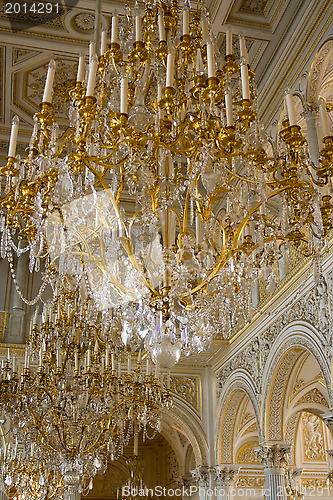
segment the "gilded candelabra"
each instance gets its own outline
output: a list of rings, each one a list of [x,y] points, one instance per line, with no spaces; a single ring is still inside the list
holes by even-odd
[[[135,429],[142,430],[144,438],[152,438],[159,428],[162,409],[171,405],[170,390],[160,385],[158,372],[152,373],[149,360],[144,370],[141,365],[141,352],[134,353],[112,343],[106,324],[100,319],[90,300],[81,297],[78,288],[72,288],[65,279],[59,283],[52,302],[46,305],[39,320],[37,314],[32,318],[30,335],[26,348],[25,366],[22,375],[18,374],[15,360],[8,357],[1,370],[0,397],[1,410],[15,429],[18,441],[32,447],[31,461],[38,457],[40,462],[52,465],[52,471],[59,477],[64,488],[72,486],[73,476],[77,483],[76,487],[84,492],[94,475],[105,470],[107,458],[114,460],[121,455]],[[15,470],[25,470],[33,483],[33,476],[28,470],[29,460],[23,461],[15,455],[8,463],[7,478]]]
[[[206,12],[201,3],[192,11],[186,1],[182,9],[176,0],[171,3],[146,1],[143,9],[137,5],[134,15],[112,16],[111,42],[99,57],[92,55],[86,82],[83,55],[80,60],[76,86],[70,92],[69,128],[58,135],[50,101],[54,68],[50,65],[40,113],[35,116],[35,126],[27,159],[18,164],[13,150],[1,172],[6,185],[2,201],[3,215],[2,256],[16,248],[15,235],[22,234],[27,238],[31,270],[38,268],[40,259],[60,272],[78,273],[81,266],[88,268],[88,285],[100,310],[116,310],[122,322],[122,337],[134,342],[145,336],[154,360],[168,367],[178,361],[181,350],[187,354],[206,349],[215,331],[228,338],[234,327],[252,319],[252,283],[263,272],[266,280],[274,280],[274,264],[282,257],[281,246],[294,246],[305,255],[312,255],[316,241],[322,242],[332,227],[332,210],[329,180],[332,170],[332,135],[328,126],[326,106],[321,109],[326,131],[318,167],[310,161],[306,142],[297,123],[291,93],[286,94],[288,113],[281,132],[283,149],[273,152],[258,118],[257,94],[244,39],[240,39],[241,57],[238,61],[233,51],[231,30],[227,30],[225,59],[218,55]],[[92,210],[98,211],[101,192],[109,199],[104,204],[112,222],[101,214],[92,218]]]

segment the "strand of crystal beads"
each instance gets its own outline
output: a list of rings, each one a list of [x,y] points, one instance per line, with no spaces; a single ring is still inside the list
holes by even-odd
[[[19,296],[26,305],[32,306],[36,304],[41,298],[44,291],[46,287],[49,282],[49,277],[47,273],[43,276],[41,278],[42,283],[37,294],[34,299],[30,300],[25,297],[19,288],[17,283],[16,276],[12,259],[8,259],[8,261],[10,269],[13,282],[15,286],[16,291]]]

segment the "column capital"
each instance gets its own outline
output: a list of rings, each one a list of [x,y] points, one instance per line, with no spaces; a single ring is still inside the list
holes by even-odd
[[[301,116],[307,117],[309,115],[316,115],[316,112],[317,114],[319,108],[318,107],[315,103],[311,103],[305,102],[303,104],[303,111],[301,112]]]
[[[194,469],[190,471],[192,475],[193,479],[199,486],[204,487],[209,487],[209,474],[210,470],[208,466],[206,465],[201,465],[203,466],[198,466]]]
[[[240,467],[235,465],[227,464],[223,464],[215,466],[215,479],[218,487],[226,487],[233,488],[237,480]]]
[[[331,409],[329,413],[324,414],[320,415],[322,419],[327,426],[330,430],[333,435],[333,410]],[[330,450],[327,452],[331,451],[333,450]]]
[[[267,468],[282,469],[287,466],[288,458],[287,456],[290,451],[291,445],[287,443],[283,442],[276,442],[272,441],[262,443],[254,450],[256,455],[263,464],[265,469]]]
[[[177,482],[182,486],[185,488],[189,488],[191,485],[194,479],[191,473],[186,473],[176,478]]]

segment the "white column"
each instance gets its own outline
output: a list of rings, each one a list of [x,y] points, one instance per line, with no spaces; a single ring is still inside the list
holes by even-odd
[[[0,500],[7,500],[6,488],[5,483],[4,485],[2,478],[0,481]]]
[[[286,485],[286,480],[285,478],[287,462],[287,455],[290,450],[290,445],[283,442],[267,442],[262,444],[257,448],[255,450],[256,454],[262,462],[264,467],[266,500],[287,500]]]
[[[333,486],[333,450],[327,450],[328,456],[328,475],[329,487],[332,488]]]
[[[193,480],[192,474],[190,473],[186,473],[181,476],[178,479],[179,484],[182,489],[182,500],[188,500],[192,499],[191,490],[190,490]]]
[[[69,492],[69,500],[80,500],[81,498],[81,494],[79,493],[78,492],[76,487],[70,487]]]
[[[25,318],[24,303],[17,292],[15,287],[13,287],[13,296],[12,309],[10,313],[10,317],[7,342],[10,343],[23,343],[25,340]],[[28,270],[28,251],[18,256],[15,274],[16,274],[16,285],[20,291],[24,294],[26,293]],[[27,245],[23,239],[18,244],[19,248],[23,248]]]
[[[217,497],[216,495],[217,500],[229,500],[235,497],[234,489],[238,478],[239,467],[232,465],[220,465],[215,467],[216,474],[215,478],[216,482],[216,487]]]
[[[207,500],[208,498],[207,492],[209,488],[209,470],[208,466],[204,465],[203,466],[199,466],[195,468],[196,469],[190,471],[195,482],[198,488],[198,496],[199,500]]]
[[[328,475],[329,485],[331,489],[333,486],[333,450],[327,450],[328,456]],[[330,413],[325,414],[321,415],[321,417],[324,422],[327,426],[333,435],[333,410],[331,409]]]

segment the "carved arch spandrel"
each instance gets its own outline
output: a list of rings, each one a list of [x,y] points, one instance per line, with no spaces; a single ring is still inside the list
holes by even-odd
[[[254,382],[250,374],[243,370],[237,370],[226,380],[219,401],[216,426],[217,443],[216,450],[216,463],[221,464],[234,463],[235,455],[234,442],[236,419],[239,409],[244,397],[248,398],[253,408],[260,442],[261,440],[261,433],[258,424],[260,421],[260,413],[258,401],[256,395]]]
[[[320,49],[317,54],[312,64],[309,74],[307,85],[306,94],[306,98],[307,102],[312,103],[317,103],[320,92],[321,87],[324,82],[323,82],[327,68],[333,59],[333,39],[332,39],[325,42]]]
[[[284,418],[284,406],[289,377],[293,369],[293,365],[302,354],[307,351],[312,355],[318,365],[318,369],[322,374],[329,398],[331,397],[330,378],[330,369],[324,351],[325,340],[320,332],[319,332],[311,325],[305,322],[294,322],[283,329],[273,344],[265,367],[263,380],[264,380],[262,407],[262,424],[265,435],[265,440],[284,440],[283,422]]]
[[[196,466],[199,466],[207,463],[208,455],[208,449],[206,437],[201,425],[196,414],[191,410],[189,405],[181,404],[175,399],[173,406],[170,410],[163,410],[163,421],[177,430],[187,438],[193,450]]]

